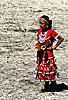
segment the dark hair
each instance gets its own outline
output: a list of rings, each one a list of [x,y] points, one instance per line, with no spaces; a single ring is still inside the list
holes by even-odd
[[[49,17],[45,15],[44,15],[39,18],[41,18],[45,19],[48,23],[49,21],[48,29],[51,29],[52,25],[52,20],[49,20]]]

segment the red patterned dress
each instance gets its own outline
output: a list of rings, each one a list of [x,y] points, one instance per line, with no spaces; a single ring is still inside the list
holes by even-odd
[[[47,50],[48,47],[53,45],[53,43],[56,37],[57,38],[59,36],[58,33],[57,33],[52,29],[49,30],[43,34],[42,33],[42,29],[40,29],[42,28],[38,29],[38,34],[37,32],[38,39],[38,43],[34,46],[38,49],[37,54],[37,65],[36,69],[37,71],[37,75],[40,81],[55,81],[57,74],[57,68],[55,63],[54,60],[53,50]]]

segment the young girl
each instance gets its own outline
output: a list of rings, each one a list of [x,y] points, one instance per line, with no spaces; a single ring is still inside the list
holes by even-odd
[[[52,29],[51,28],[52,24],[52,20],[49,20],[49,17],[44,15],[40,17],[40,29],[39,27],[37,35],[38,39],[38,43],[35,45],[38,50],[37,53],[37,69],[36,67],[37,71],[37,75],[40,81],[45,81],[44,89],[42,89],[42,92],[52,90],[53,91],[56,87],[56,81],[57,69],[56,71],[57,68],[55,63],[54,60],[53,50],[57,48],[63,40],[63,37],[61,36]],[[53,43],[56,38],[58,39],[58,40],[57,44],[53,46]],[[50,86],[49,83],[49,82],[51,82]]]

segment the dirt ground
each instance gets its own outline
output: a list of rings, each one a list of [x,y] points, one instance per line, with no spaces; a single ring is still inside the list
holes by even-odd
[[[49,15],[52,20],[53,18],[53,25],[59,33],[61,35],[64,37],[64,41],[63,42],[54,52],[56,58],[56,62],[58,69],[59,74],[60,74],[59,78],[57,78],[57,84],[62,84],[68,85],[68,32],[67,34],[68,28],[68,4],[67,0],[58,0],[60,1],[54,0],[31,0],[15,0],[17,1],[11,0],[0,0],[0,100],[68,100],[68,90],[66,89],[62,90],[58,92],[49,92],[41,93],[40,91],[43,87],[44,86],[44,82],[40,82],[40,81],[36,79],[36,69],[35,71],[36,65],[36,54],[35,45],[37,41],[36,40],[36,34],[34,30],[36,30],[38,27],[38,20],[41,15],[45,14]]]

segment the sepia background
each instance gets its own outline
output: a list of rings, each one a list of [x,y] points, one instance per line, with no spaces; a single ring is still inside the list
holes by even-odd
[[[35,72],[36,64],[36,54],[35,45],[37,41],[36,40],[36,36],[37,30],[39,27],[39,17],[43,15],[48,15],[51,20],[52,18],[52,25],[58,33],[62,36],[63,36],[64,40],[63,42],[54,52],[56,58],[56,62],[58,69],[59,74],[60,74],[59,78],[57,78],[57,84],[59,84],[63,83],[67,85],[68,85],[68,0],[0,0],[0,100],[65,100],[63,99],[68,100],[68,90],[66,90],[58,92],[50,92],[40,93],[40,90],[43,88],[44,84],[45,83],[40,83],[40,81],[35,79],[36,75],[36,70]]]

